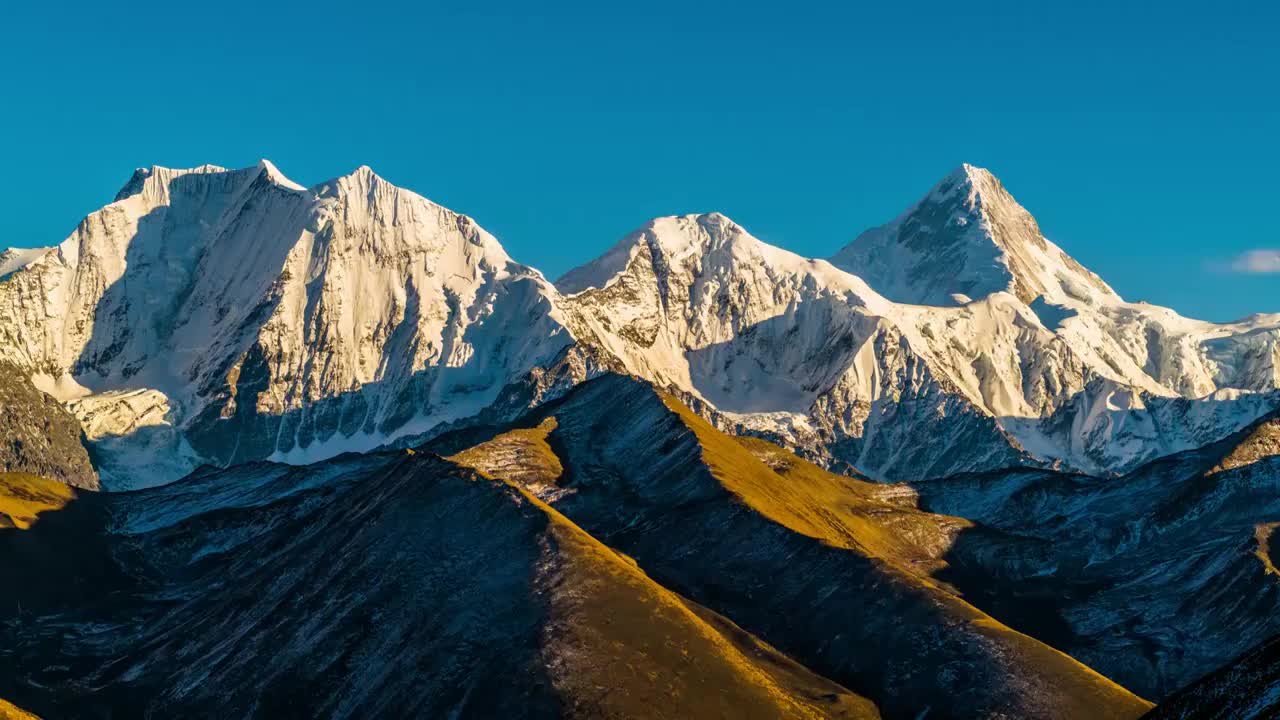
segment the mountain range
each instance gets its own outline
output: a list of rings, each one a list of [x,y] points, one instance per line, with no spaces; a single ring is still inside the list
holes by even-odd
[[[808,259],[761,242],[720,213],[657,218],[554,283],[514,260],[475,221],[390,184],[366,168],[311,188],[296,185],[266,160],[254,168],[139,169],[109,205],[90,215],[59,246],[0,254],[0,355],[80,418],[106,488],[126,489],[174,480],[202,464],[226,465],[260,459],[305,462],[429,437],[469,423],[513,418],[588,378],[611,371],[639,377],[680,398],[721,429],[769,438],[828,468],[851,468],[874,479],[931,478],[1011,467],[1049,467],[1099,474],[1121,474],[1155,458],[1218,441],[1274,408],[1280,379],[1280,315],[1256,315],[1228,325],[1186,319],[1166,308],[1123,301],[1108,285],[1043,237],[1033,219],[989,172],[965,164],[894,221],[863,234],[829,260]]]
[[[368,168],[306,189],[265,161],[252,168],[138,169],[113,202],[88,216],[61,245],[0,252],[0,600],[0,717],[39,717],[1009,718],[1268,717],[1280,711],[1274,639],[1280,636],[1280,574],[1272,540],[1280,521],[1280,314],[1215,325],[1124,298],[1051,241],[990,172],[964,164],[902,214],[821,260],[766,245],[721,213],[656,218],[555,282],[511,258],[477,222],[382,180]]]

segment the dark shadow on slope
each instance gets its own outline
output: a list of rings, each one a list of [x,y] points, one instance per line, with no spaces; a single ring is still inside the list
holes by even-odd
[[[140,589],[136,580],[123,571],[112,556],[106,529],[111,518],[103,494],[82,491],[61,507],[40,512],[28,528],[0,526],[0,695],[49,719],[61,716],[43,691],[34,684],[45,680],[48,666],[58,666],[54,674],[81,675],[89,673],[94,663],[81,660],[68,646],[74,644],[65,631],[65,623],[90,608],[100,608],[93,613],[105,620],[132,603]]]
[[[1143,720],[1263,720],[1280,716],[1280,647],[1280,636],[1270,638],[1232,662],[1208,674],[1176,692],[1145,716]]]
[[[733,339],[686,353],[694,387],[721,412],[789,412],[822,416],[830,420],[830,426],[816,428],[828,456],[810,458],[838,468],[853,468],[877,478],[938,477],[955,472],[956,468],[978,470],[1010,466],[1037,466],[1043,464],[1021,450],[993,418],[975,407],[944,379],[938,377],[892,325],[873,315],[864,315],[840,298],[824,298],[800,304],[786,313],[745,328]],[[840,387],[861,352],[875,359],[877,368],[864,368],[863,382],[873,385],[880,399],[868,404],[863,389]],[[785,444],[786,439],[747,427],[736,427],[734,433],[758,435]],[[914,438],[929,437],[934,441],[922,446]],[[699,405],[695,398],[683,397],[687,404]],[[788,378],[809,378],[803,385]]]
[[[838,547],[788,528],[734,497],[712,475],[701,459],[699,441],[647,386],[625,378],[607,377],[587,382],[557,406],[544,408],[536,415],[553,415],[558,423],[547,440],[567,470],[555,484],[566,491],[555,499],[555,507],[592,535],[632,557],[658,582],[724,615],[814,670],[873,700],[888,718],[981,716],[996,710],[1034,716],[1077,717],[1087,707],[1097,716],[1132,717],[1144,704],[1037,642],[1007,631],[952,595],[855,548]]]
[[[335,396],[305,401],[302,407],[279,414],[257,412],[255,398],[271,383],[272,361],[260,343],[253,344],[241,360],[228,392],[214,392],[205,408],[191,423],[187,438],[203,457],[223,465],[270,457],[273,453],[329,445],[367,451],[391,441],[398,445],[416,444],[455,428],[506,420],[528,408],[515,396],[523,386],[519,379],[512,381],[504,374],[514,363],[507,358],[526,351],[505,337],[504,329],[472,323],[459,335],[455,321],[447,323],[441,364],[409,373],[420,340],[408,332],[423,311],[418,290],[408,283],[406,317],[384,349],[379,365],[392,379],[371,382]],[[527,301],[538,291],[532,278],[491,283],[512,307],[527,307],[529,315],[502,317],[503,327],[528,327],[551,310],[544,299],[536,304]],[[474,346],[475,361],[458,367],[442,364],[448,352],[458,342]],[[462,405],[470,409],[455,417],[442,415]],[[451,304],[451,317],[467,310]],[[412,436],[412,440],[397,442],[400,435]],[[552,364],[554,356],[542,359]]]
[[[506,717],[555,718],[563,713],[538,660],[546,610],[531,583],[542,549],[533,541],[547,521],[544,515],[511,502],[438,459],[403,455],[335,461],[337,467],[295,468],[262,464],[200,474],[183,483],[132,493],[106,494],[44,514],[30,530],[0,529],[0,564],[8,578],[22,580],[0,589],[0,695],[47,718],[176,717]],[[201,493],[217,495],[217,506],[193,508]]]
[[[1224,472],[1211,471],[1250,430],[1246,429],[1215,445],[1159,459],[1123,477],[1105,478],[1027,470],[960,476],[916,485],[922,509],[969,518],[977,525],[960,533],[945,557],[950,566],[936,576],[957,588],[965,598],[1006,624],[1062,650],[1145,697],[1157,700],[1243,652],[1257,638],[1280,632],[1280,576],[1266,562],[1265,529],[1280,520],[1280,459],[1264,460]]]

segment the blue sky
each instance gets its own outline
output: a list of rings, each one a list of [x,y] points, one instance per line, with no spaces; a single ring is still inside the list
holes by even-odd
[[[109,201],[137,165],[248,165],[266,156],[296,181],[310,185],[367,163],[389,180],[477,218],[518,259],[555,275],[598,254],[651,216],[719,209],[765,240],[806,255],[826,257],[865,228],[891,219],[961,161],[989,167],[1038,218],[1047,235],[1131,299],[1162,303],[1190,315],[1225,321],[1255,311],[1280,312],[1280,276],[1264,251],[1280,247],[1280,42],[1280,3],[1120,2],[709,3],[656,1],[639,3],[274,3],[76,3],[0,10],[0,132],[6,171],[0,174],[0,246],[59,242],[83,215]],[[1261,250],[1263,263],[1231,260]]]

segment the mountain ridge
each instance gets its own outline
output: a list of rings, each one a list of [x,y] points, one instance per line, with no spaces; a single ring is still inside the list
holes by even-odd
[[[250,168],[139,169],[111,204],[92,214],[55,250],[5,258],[10,272],[0,282],[2,357],[23,368],[41,389],[70,404],[103,451],[106,487],[122,488],[173,479],[202,462],[221,464],[264,458],[302,462],[442,431],[505,405],[509,417],[604,369],[624,370],[678,395],[722,428],[775,439],[824,464],[852,467],[877,478],[930,477],[1018,464],[1061,465],[1092,472],[1122,472],[1150,459],[1218,439],[1273,408],[1280,377],[1280,314],[1224,325],[1188,320],[1167,309],[1129,303],[1042,236],[1029,215],[988,171],[962,165],[894,223],[912,232],[878,232],[875,248],[911,244],[938,232],[921,219],[922,207],[966,220],[945,242],[977,243],[1008,255],[974,287],[948,286],[926,271],[923,288],[949,296],[939,306],[896,303],[864,279],[822,259],[809,259],[762,242],[720,212],[656,218],[555,283],[515,260],[473,220],[387,182],[367,167],[304,189],[266,160]],[[177,461],[154,475],[135,456],[161,448]],[[910,437],[934,436],[937,446],[922,456]],[[554,375],[560,390],[533,389]],[[950,298],[967,288],[981,297]]]

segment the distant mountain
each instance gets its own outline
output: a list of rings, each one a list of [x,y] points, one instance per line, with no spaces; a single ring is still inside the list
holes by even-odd
[[[1027,305],[1042,297],[1050,305],[1072,300],[1088,303],[1117,302],[1121,298],[1104,282],[1044,237],[1035,220],[988,170],[964,164],[948,176],[914,206],[891,223],[865,232],[831,259],[833,264],[859,275],[895,302],[925,305],[962,304],[1000,292],[1009,293]]]
[[[40,386],[95,422],[94,439],[127,437],[135,442],[107,444],[104,479],[111,488],[138,486],[180,476],[200,462],[231,463],[268,457],[303,461],[376,446],[396,436],[475,414],[492,402],[500,389],[556,355],[570,340],[555,316],[553,289],[539,274],[511,261],[495,240],[472,221],[388,184],[366,169],[305,190],[265,163],[237,172],[209,166],[188,170],[140,169],[111,204],[86,218],[68,240],[16,269],[0,286],[1,355],[27,369]],[[156,455],[167,456],[174,466],[153,467]]]
[[[891,296],[914,303],[939,300],[929,288],[984,293],[936,306],[892,302],[857,275],[762,243],[726,217],[715,214],[656,219],[597,259],[558,280],[575,337],[620,362],[621,369],[677,393],[723,428],[775,438],[816,459],[885,479],[906,479],[1022,465],[1052,465],[1098,473],[1124,472],[1157,457],[1214,442],[1279,405],[1280,316],[1258,316],[1226,326],[1187,320],[1164,308],[1126,302],[1040,235],[1035,223],[990,174],[967,166],[942,182],[907,218],[861,239],[834,260],[900,291],[916,282],[922,293]],[[897,275],[848,264],[864,257],[901,269],[913,247],[928,245],[946,256]],[[948,268],[978,266],[987,255],[999,259],[977,284],[948,285]],[[933,227],[961,228],[953,232],[924,232]]]
[[[203,463],[222,465],[265,458],[303,462],[395,443],[411,444],[464,425],[511,419],[603,371],[630,373],[676,395],[721,429],[771,438],[828,467],[854,469],[877,479],[929,478],[1016,466],[1073,469],[1098,474],[1124,473],[1150,460],[1219,440],[1278,406],[1280,316],[1257,316],[1229,325],[1188,320],[1165,308],[1129,303],[1042,236],[1034,220],[989,172],[964,165],[898,220],[865,234],[829,262],[804,258],[763,243],[719,213],[655,219],[555,285],[513,259],[475,222],[388,183],[366,168],[311,188],[301,188],[266,161],[248,169],[139,170],[111,204],[87,217],[67,241],[43,251],[7,252],[0,277],[0,354],[81,419],[106,488],[140,487],[174,479]]]

